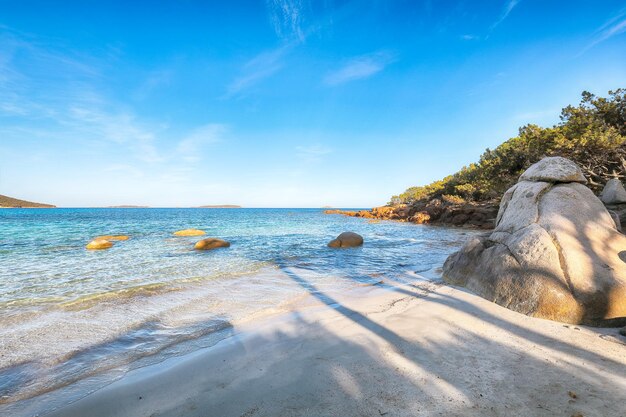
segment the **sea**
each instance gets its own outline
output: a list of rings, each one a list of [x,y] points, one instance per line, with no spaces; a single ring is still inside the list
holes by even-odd
[[[117,208],[56,208],[52,209],[0,209],[0,415],[31,415],[63,405],[54,399],[72,400],[107,384],[131,370],[210,346],[235,332],[238,324],[294,308],[311,293],[337,293],[390,280],[405,283],[424,279],[439,280],[444,259],[477,231],[324,214],[323,209]],[[174,231],[191,228],[205,230],[206,236],[228,240],[232,246],[209,251],[194,251],[194,243],[204,237],[176,237]],[[332,249],[325,245],[344,230],[362,234],[365,244],[360,248]],[[116,242],[110,250],[85,250],[85,244],[98,235],[129,235],[129,240]],[[79,380],[81,389],[72,390]]]

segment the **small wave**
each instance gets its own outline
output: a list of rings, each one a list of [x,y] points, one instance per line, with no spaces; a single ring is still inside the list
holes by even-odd
[[[85,310],[99,303],[115,300],[150,296],[181,290],[180,289],[167,283],[155,283],[153,284],[144,285],[117,290],[83,296],[73,300],[60,303],[60,307],[66,310],[73,311]]]
[[[72,251],[80,249],[82,249],[82,246],[78,245],[59,245],[57,246],[50,246],[42,248],[43,253],[44,252],[57,252]]]

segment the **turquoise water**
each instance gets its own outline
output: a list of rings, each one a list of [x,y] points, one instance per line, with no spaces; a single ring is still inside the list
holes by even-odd
[[[0,209],[0,400],[0,404],[10,404],[106,371],[125,371],[142,358],[155,358],[182,341],[205,336],[266,313],[288,308],[309,292],[308,282],[321,291],[343,291],[387,278],[409,282],[419,276],[438,278],[437,270],[448,255],[461,245],[471,231],[393,222],[371,223],[364,219],[325,214],[319,209]],[[231,242],[231,247],[210,251],[193,251],[193,243],[203,237],[174,237],[172,231],[195,227],[206,231],[208,237],[218,237]],[[364,235],[365,243],[362,248],[334,250],[326,247],[328,241],[346,229]],[[84,247],[95,235],[128,234],[131,240],[118,242],[109,250],[88,252]],[[302,278],[294,281],[294,271]]]

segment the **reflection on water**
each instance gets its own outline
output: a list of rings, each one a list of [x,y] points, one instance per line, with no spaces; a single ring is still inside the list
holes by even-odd
[[[324,214],[317,209],[0,209],[0,340],[0,404],[18,401],[102,371],[129,366],[147,355],[158,361],[161,352],[182,353],[168,347],[185,340],[199,337],[266,312],[281,310],[306,292],[286,276],[281,268],[298,268],[319,289],[328,292],[348,290],[364,283],[378,282],[386,276],[402,280],[412,280],[417,274],[433,279],[446,257],[474,232],[393,222],[370,223],[362,219]],[[208,252],[193,251],[193,245],[199,237],[174,237],[171,232],[188,227],[206,230],[207,236],[230,240],[232,247]],[[334,250],[324,245],[346,229],[362,234],[366,240],[363,248]],[[93,236],[123,233],[132,237],[127,241],[115,242],[113,248],[103,251],[86,251],[84,246]]]

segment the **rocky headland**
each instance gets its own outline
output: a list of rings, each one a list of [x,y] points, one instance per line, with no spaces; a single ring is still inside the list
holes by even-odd
[[[495,198],[487,201],[479,202],[468,202],[449,196],[443,196],[427,200],[421,200],[411,204],[390,205],[372,208],[371,210],[344,210],[336,209],[324,210],[325,214],[337,214],[376,220],[391,220],[421,224],[464,227],[489,230],[495,228],[498,211],[501,203],[500,199]],[[606,184],[600,196],[600,200],[615,220],[616,226],[619,231],[626,230],[626,191],[619,179],[611,179]]]
[[[444,196],[444,197],[423,201],[419,201],[414,204],[405,204],[376,207],[370,210],[351,211],[335,209],[323,211],[327,214],[337,214],[368,219],[391,220],[424,224],[460,226],[484,229],[492,229],[498,210],[498,201],[478,202],[463,202]]]
[[[329,210],[325,212],[373,219],[407,221],[422,224],[461,226],[486,229],[494,229],[501,197],[510,188],[516,184],[520,176],[532,165],[546,157],[557,156],[564,157],[576,163],[586,178],[588,188],[601,199],[614,218],[619,218],[619,227],[626,228],[626,192],[622,184],[626,175],[626,88],[609,92],[609,97],[598,97],[588,92],[583,92],[581,102],[576,106],[566,106],[561,113],[561,122],[551,127],[542,127],[531,124],[520,127],[518,135],[505,141],[494,149],[487,149],[476,162],[463,167],[455,173],[425,185],[408,187],[403,193],[392,196],[387,205],[369,210],[353,211]]]

